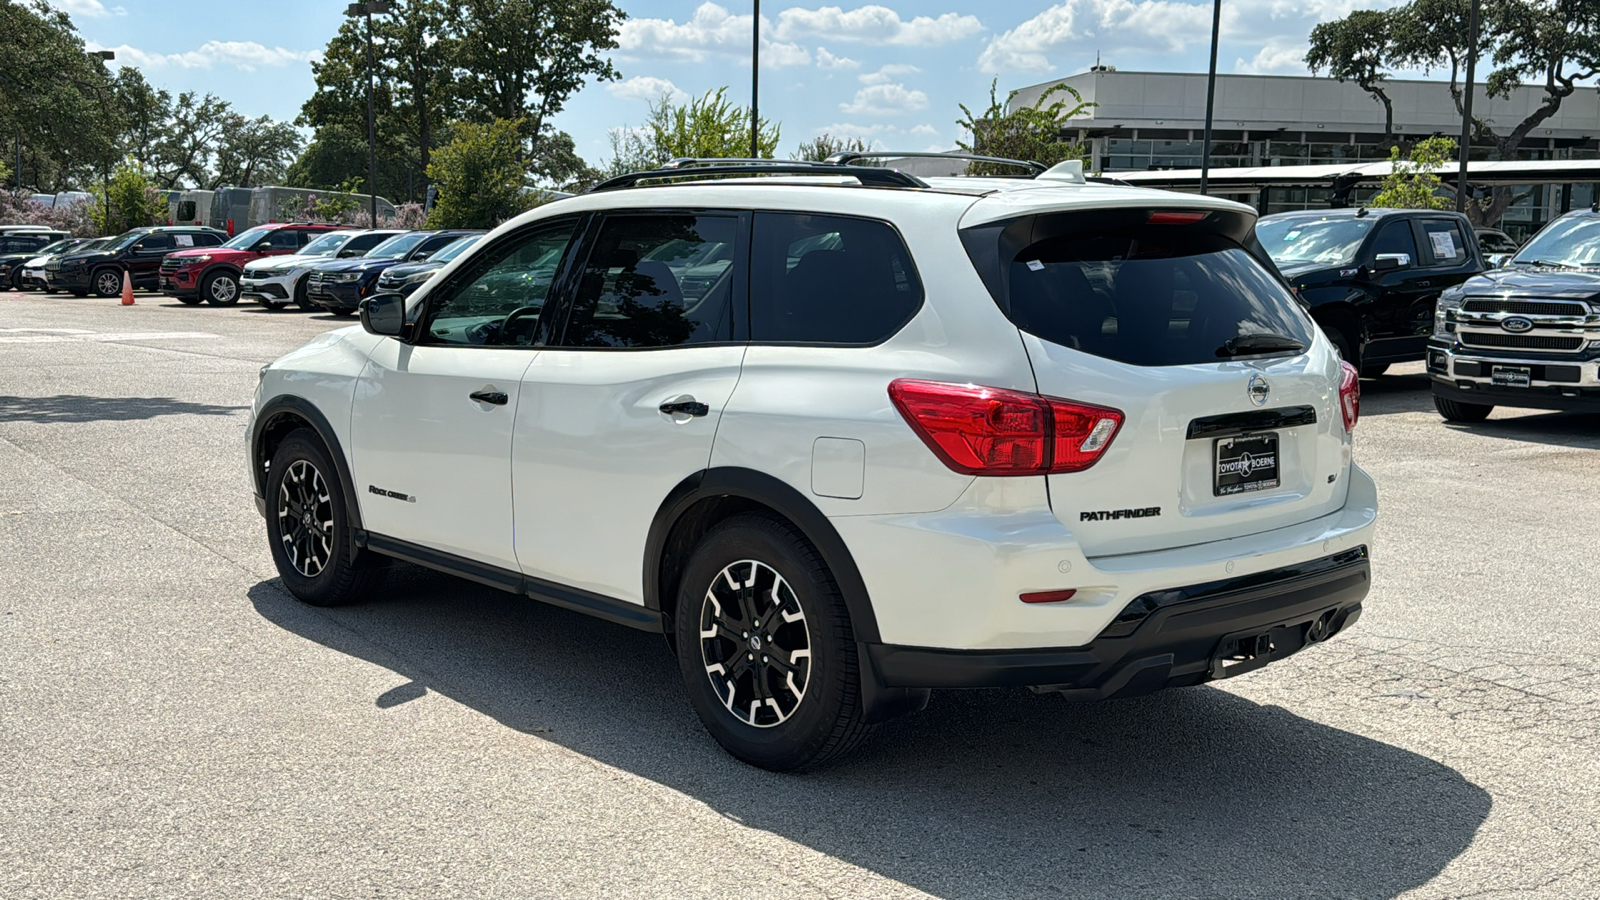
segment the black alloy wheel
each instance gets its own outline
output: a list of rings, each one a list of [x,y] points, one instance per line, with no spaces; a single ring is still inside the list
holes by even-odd
[[[230,272],[212,272],[201,279],[200,294],[212,306],[230,306],[236,304],[239,298],[239,287],[237,278]]]
[[[95,272],[93,280],[94,291],[97,296],[104,298],[120,296],[123,279],[121,270],[109,268],[104,268]]]
[[[872,728],[862,721],[859,672],[853,628],[838,587],[820,554],[790,523],[766,515],[751,513],[731,517],[713,528],[693,551],[678,590],[675,641],[681,672],[691,702],[706,729],[732,755],[755,766],[778,772],[826,764],[851,751]]]
[[[333,606],[359,602],[381,583],[384,573],[383,560],[355,546],[346,506],[347,501],[334,464],[313,432],[303,429],[284,438],[269,464],[266,488],[268,537],[274,563],[286,588],[301,601],[318,606]]]

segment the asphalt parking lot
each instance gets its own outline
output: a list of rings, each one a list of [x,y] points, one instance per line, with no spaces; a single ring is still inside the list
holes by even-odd
[[[846,763],[812,775],[776,776],[735,763],[698,726],[661,639],[418,570],[403,570],[381,602],[333,611],[300,606],[278,585],[246,481],[242,435],[259,365],[345,320],[305,313],[194,307],[142,292],[136,304],[0,293],[0,822],[0,897],[1261,897],[1595,897],[1600,891],[1600,667],[1592,648],[1599,629],[1600,418],[1504,409],[1482,426],[1448,427],[1435,415],[1419,363],[1365,384],[1357,460],[1377,477],[1383,503],[1373,589],[1357,629],[1275,666],[1222,684],[1082,706],[1020,690],[937,694],[926,712],[886,727]]]

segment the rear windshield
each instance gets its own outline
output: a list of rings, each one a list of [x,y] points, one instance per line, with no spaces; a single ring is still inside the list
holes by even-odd
[[[1068,234],[1043,240],[1022,249],[1011,262],[1007,287],[1011,320],[1023,330],[1050,342],[1101,357],[1140,366],[1189,365],[1253,355],[1295,353],[1312,343],[1310,324],[1293,297],[1253,256],[1227,237],[1180,226],[1150,226],[1091,234]]]

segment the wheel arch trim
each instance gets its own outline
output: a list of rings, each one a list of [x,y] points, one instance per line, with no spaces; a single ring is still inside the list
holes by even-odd
[[[692,507],[701,501],[723,497],[741,498],[766,506],[789,520],[818,549],[840,589],[858,642],[878,642],[879,631],[865,582],[848,548],[826,516],[796,488],[770,475],[743,467],[720,467],[700,471],[679,482],[660,505],[648,532],[642,568],[644,606],[660,613],[663,609],[661,586],[666,549],[675,527]]]
[[[284,416],[292,416],[305,422],[316,434],[328,451],[336,469],[339,482],[347,500],[346,514],[351,528],[359,532],[363,527],[359,496],[355,489],[348,459],[331,424],[323,413],[311,402],[299,396],[286,394],[277,396],[265,402],[255,417],[250,442],[251,479],[257,498],[265,498],[263,443],[269,427]],[[264,502],[261,508],[265,516]]]

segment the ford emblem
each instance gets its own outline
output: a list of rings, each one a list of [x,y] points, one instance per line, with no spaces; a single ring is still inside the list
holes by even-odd
[[[1257,406],[1264,406],[1270,397],[1270,386],[1267,380],[1261,374],[1254,374],[1250,379],[1247,385],[1247,393],[1252,403]]]
[[[1534,324],[1530,319],[1519,316],[1512,316],[1501,320],[1500,327],[1505,331],[1518,334],[1527,332],[1533,329]]]

